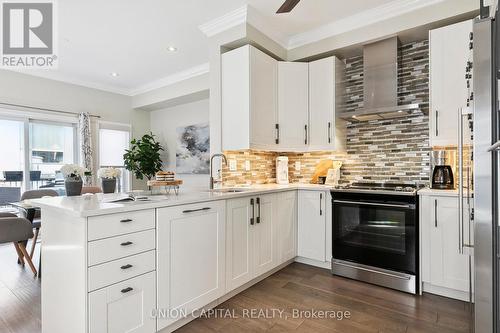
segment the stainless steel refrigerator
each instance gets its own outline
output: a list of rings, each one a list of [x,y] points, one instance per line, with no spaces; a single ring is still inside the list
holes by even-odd
[[[470,219],[472,220],[474,256],[474,279],[474,327],[476,333],[484,333],[499,332],[500,327],[499,316],[500,309],[499,304],[499,255],[500,191],[499,171],[500,159],[500,130],[498,112],[498,92],[499,64],[498,57],[500,44],[497,40],[497,27],[499,19],[495,6],[488,8],[481,2],[481,16],[475,20],[474,24],[472,41],[473,55],[472,69],[473,93],[470,97],[473,123],[473,175],[472,179],[473,199]],[[464,246],[473,245],[463,241]]]

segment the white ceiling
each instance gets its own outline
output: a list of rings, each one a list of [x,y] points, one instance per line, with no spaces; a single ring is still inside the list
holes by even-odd
[[[126,94],[146,88],[153,82],[174,76],[194,67],[198,70],[206,69],[202,65],[208,63],[208,39],[197,27],[205,23],[248,4],[255,8],[270,24],[288,38],[394,1],[388,0],[302,0],[291,14],[274,15],[283,0],[88,0],[58,0],[59,22],[59,69],[51,71],[27,73]],[[178,52],[167,52],[168,45],[177,46]],[[110,72],[120,73],[118,77],[111,77]]]

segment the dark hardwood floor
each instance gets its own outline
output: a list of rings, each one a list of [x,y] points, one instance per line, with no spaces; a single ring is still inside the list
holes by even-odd
[[[469,332],[469,311],[466,303],[432,295],[415,296],[330,275],[329,271],[305,265],[294,263],[222,304],[218,308],[219,317],[227,308],[236,318],[199,318],[179,329],[178,332],[222,332],[226,333],[249,332],[340,332],[344,333],[359,332]],[[0,245],[0,333],[41,333],[40,288],[40,281],[33,277],[28,267],[23,268],[16,264],[16,255],[13,245]],[[350,317],[340,320],[329,318],[309,318],[294,316],[294,312],[302,310],[309,314],[311,309],[333,311],[350,311]],[[259,318],[249,318],[251,308]],[[258,310],[267,311],[268,317],[261,317],[267,313]],[[38,264],[38,251],[35,263]],[[275,313],[274,319],[272,315],[273,308]]]

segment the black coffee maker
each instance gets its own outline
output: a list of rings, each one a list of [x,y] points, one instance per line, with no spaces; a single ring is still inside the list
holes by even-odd
[[[450,165],[453,160],[453,155],[451,151],[439,150],[441,151],[432,151],[432,163],[433,167],[432,174],[432,183],[431,185],[433,189],[454,189],[455,186],[453,172],[451,165]]]

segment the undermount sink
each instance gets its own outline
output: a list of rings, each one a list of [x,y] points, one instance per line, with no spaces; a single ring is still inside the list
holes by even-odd
[[[221,188],[219,189],[215,189],[209,190],[210,192],[219,193],[238,193],[247,191],[250,189],[238,188]]]

